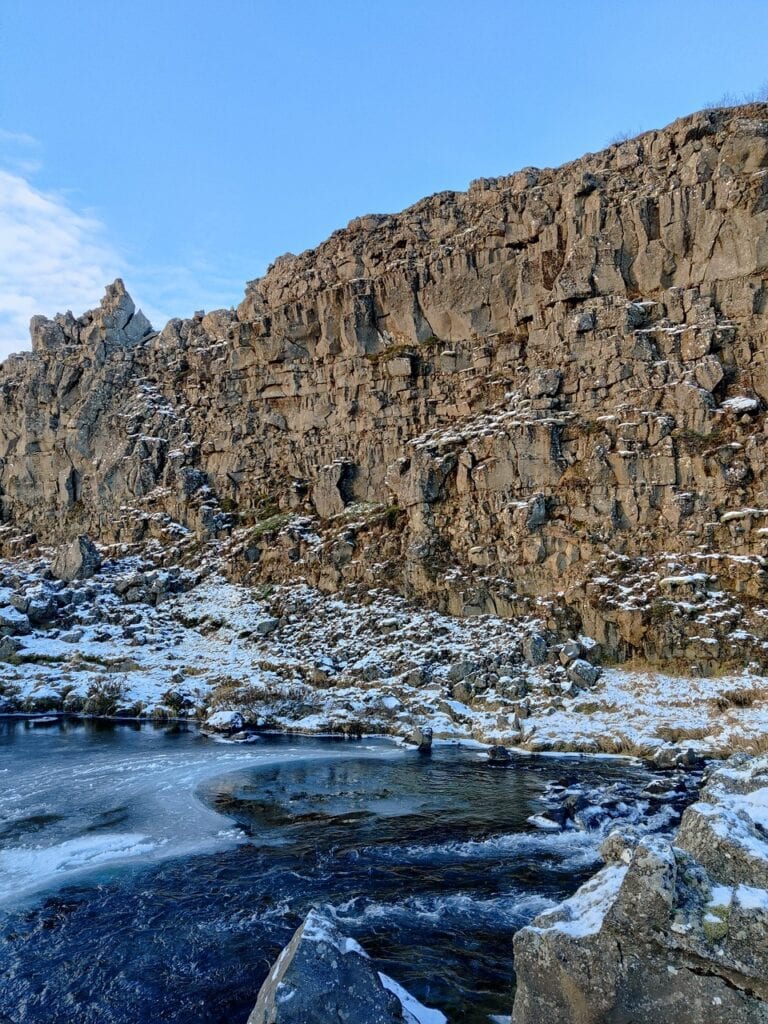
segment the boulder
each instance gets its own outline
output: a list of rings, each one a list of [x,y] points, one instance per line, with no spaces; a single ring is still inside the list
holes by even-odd
[[[700,799],[685,811],[678,831],[677,844],[687,851],[717,879],[732,885],[744,883],[768,889],[768,755],[749,761],[737,757],[712,775],[700,794]]]
[[[531,666],[538,666],[544,664],[547,659],[548,646],[546,638],[541,633],[534,633],[525,637],[522,644],[524,658]]]
[[[0,636],[0,662],[8,662],[12,660],[17,653],[22,643],[15,638],[10,636]]]
[[[713,1024],[767,1024],[768,1010],[768,848],[761,833],[768,811],[768,757],[727,765],[713,774],[698,803],[687,810],[675,840],[612,833],[600,849],[609,864],[567,901],[538,917],[514,937],[517,988],[512,1018],[514,1024]]]
[[[431,727],[427,726],[419,727],[417,726],[409,733],[405,739],[406,744],[414,745],[420,753],[427,753],[431,750],[433,738],[433,731]]]
[[[11,599],[11,603],[14,607],[28,616],[30,622],[38,624],[48,622],[57,618],[59,614],[57,596],[55,592],[48,592],[41,586],[35,586],[23,592],[14,594]]]
[[[342,936],[330,917],[312,910],[272,967],[258,995],[257,1001],[247,1024],[328,1024],[333,1021],[363,1024],[445,1024],[446,1019],[442,1013],[422,1006],[399,985],[378,971],[356,940]]]
[[[568,664],[567,673],[570,680],[577,685],[585,687],[594,685],[598,680],[601,674],[601,669],[582,658],[577,658]]]
[[[69,582],[93,577],[99,570],[101,566],[101,558],[93,542],[85,535],[80,535],[69,543],[60,547],[57,551],[50,570],[56,578]]]
[[[13,636],[26,635],[31,633],[31,627],[27,615],[11,605],[0,607],[0,636]]]
[[[242,714],[237,711],[231,711],[223,710],[210,714],[205,722],[206,728],[215,732],[236,733],[243,730],[245,722]]]
[[[562,664],[566,665],[577,659],[582,658],[583,653],[581,644],[577,640],[571,639],[567,639],[562,646],[559,657]]]
[[[260,636],[268,636],[278,628],[280,623],[279,618],[273,617],[267,617],[258,621],[255,626],[255,632]]]
[[[683,748],[672,745],[665,745],[656,749],[651,759],[656,767],[664,770],[681,769],[691,769],[700,768],[703,764],[703,758],[691,748]]]

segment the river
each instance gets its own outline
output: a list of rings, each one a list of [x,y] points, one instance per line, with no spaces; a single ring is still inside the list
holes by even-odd
[[[597,867],[600,828],[541,831],[527,821],[547,807],[548,786],[577,784],[584,793],[620,788],[629,819],[648,812],[639,795],[651,776],[644,768],[611,760],[518,757],[509,768],[492,767],[480,750],[445,745],[424,756],[384,740],[353,741],[267,736],[242,746],[205,738],[194,726],[68,721],[40,728],[27,719],[4,718],[0,726],[0,1020],[41,1024],[244,1024],[269,966],[311,906],[324,906],[388,974],[453,1020],[476,1024],[510,1012],[514,989],[512,937],[517,928],[576,889]]]

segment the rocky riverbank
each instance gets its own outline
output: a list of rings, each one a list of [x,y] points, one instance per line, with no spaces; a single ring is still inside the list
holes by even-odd
[[[763,1024],[768,1020],[768,758],[736,757],[711,775],[697,802],[686,810],[677,833],[667,840],[652,836],[637,843],[617,832],[609,836],[602,848],[608,865],[564,904],[539,916],[515,936],[515,961],[518,984],[512,1019],[515,1024],[616,1024],[630,1019],[638,1024]]]
[[[600,645],[581,635],[559,643],[534,616],[511,619],[488,616],[457,618],[420,608],[385,589],[350,588],[331,596],[307,585],[281,585],[256,590],[230,582],[217,570],[215,551],[205,571],[165,566],[148,552],[141,559],[106,550],[100,571],[90,565],[85,578],[61,579],[55,558],[3,563],[0,567],[0,702],[4,712],[61,713],[161,719],[182,716],[210,722],[214,731],[241,739],[260,730],[408,736],[415,728],[430,726],[436,739],[467,739],[533,751],[552,750],[637,755],[668,763],[690,748],[697,756],[724,756],[735,751],[760,752],[768,726],[768,681],[757,672],[686,679],[653,671],[601,666]]]

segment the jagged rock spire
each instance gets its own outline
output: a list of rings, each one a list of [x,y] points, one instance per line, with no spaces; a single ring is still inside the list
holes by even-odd
[[[103,342],[109,345],[133,345],[152,332],[152,325],[142,311],[137,309],[121,278],[117,278],[108,286],[98,308],[88,311],[76,319],[70,311],[50,319],[43,316],[34,316],[29,324],[33,351],[52,351],[64,345],[81,344],[94,347]]]

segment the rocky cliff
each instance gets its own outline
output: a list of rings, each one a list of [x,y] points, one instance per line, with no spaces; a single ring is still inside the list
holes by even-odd
[[[529,168],[505,178],[477,180],[466,193],[438,193],[398,215],[360,217],[313,251],[280,257],[235,310],[201,313],[155,332],[117,280],[95,312],[32,319],[32,352],[9,358],[0,371],[0,515],[6,552],[87,532],[104,543],[137,544],[158,536],[176,558],[214,541],[227,552],[233,574],[243,580],[304,578],[327,589],[377,580],[453,613],[537,614],[553,633],[590,633],[611,656],[691,663],[700,670],[753,660],[765,667],[768,515],[765,468],[765,409],[768,402],[768,105],[700,113],[553,170]]]

